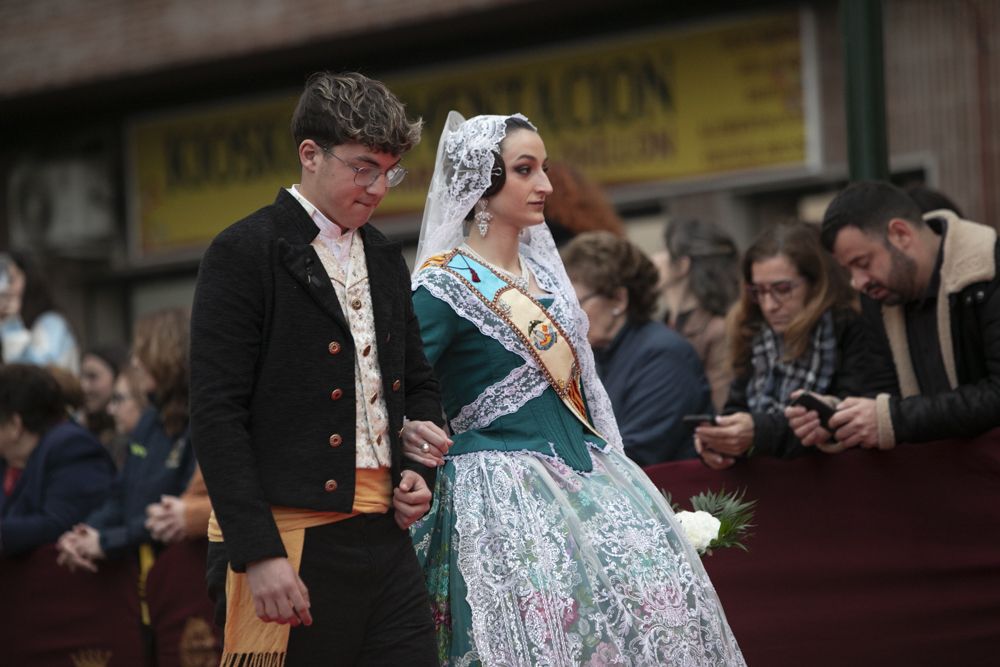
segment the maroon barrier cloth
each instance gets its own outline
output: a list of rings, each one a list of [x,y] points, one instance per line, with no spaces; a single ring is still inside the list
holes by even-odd
[[[747,499],[757,499],[754,535],[746,542],[750,552],[726,549],[703,559],[749,665],[769,667],[820,667],[1000,665],[1000,429],[971,440],[899,445],[891,451],[852,450],[836,455],[809,456],[793,460],[755,459],[741,461],[726,471],[711,471],[698,460],[660,464],[645,469],[655,485],[670,492],[683,509],[690,509],[688,499],[706,489],[746,490]]]
[[[182,541],[168,546],[159,554],[147,577],[146,592],[155,641],[158,667],[216,667],[221,657],[221,630],[213,623],[213,607],[207,593],[205,574],[207,539]]]
[[[64,667],[76,665],[98,667],[134,667],[144,663],[138,600],[138,570],[136,564],[126,560],[100,562],[98,573],[72,572],[56,564],[55,545],[46,545],[26,555],[0,558],[0,593],[3,597],[4,611],[0,616],[0,664],[39,667]]]

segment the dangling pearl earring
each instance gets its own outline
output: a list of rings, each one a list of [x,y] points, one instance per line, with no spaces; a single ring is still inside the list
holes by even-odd
[[[614,317],[616,317],[620,316],[623,312],[621,308],[613,308],[611,312]]]
[[[487,210],[488,202],[485,198],[479,200],[476,205],[476,212],[474,217],[479,232],[482,238],[487,235],[490,223],[493,217],[493,215]]]

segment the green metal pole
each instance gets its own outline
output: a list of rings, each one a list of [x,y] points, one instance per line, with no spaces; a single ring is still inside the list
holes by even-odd
[[[885,104],[882,4],[880,0],[840,0],[841,21],[844,38],[845,93],[850,180],[889,180],[889,172]]]

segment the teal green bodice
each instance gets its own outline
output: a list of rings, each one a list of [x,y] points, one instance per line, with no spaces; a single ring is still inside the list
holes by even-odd
[[[524,359],[506,349],[496,340],[481,333],[473,323],[460,316],[446,303],[421,287],[414,292],[413,299],[415,311],[420,322],[425,354],[434,368],[441,387],[443,403],[448,420],[452,419],[488,387],[506,376],[514,369],[525,364]],[[530,400],[515,413],[501,416],[486,427],[455,434],[450,454],[456,455],[480,451],[531,451],[558,457],[577,470],[587,472],[593,470],[587,444],[603,449],[606,443],[590,432],[570,411],[552,388],[548,386],[540,396]],[[540,299],[543,306],[548,307],[552,299]]]

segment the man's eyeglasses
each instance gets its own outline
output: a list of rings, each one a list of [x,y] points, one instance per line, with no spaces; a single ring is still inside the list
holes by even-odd
[[[801,281],[791,280],[783,280],[770,283],[752,284],[747,285],[746,289],[752,301],[759,304],[762,300],[764,296],[770,294],[773,299],[779,303],[783,302],[801,283]]]
[[[324,147],[320,146],[323,152],[335,158],[349,168],[354,172],[354,181],[357,186],[367,188],[373,185],[384,172],[386,180],[387,187],[394,187],[400,184],[404,179],[407,173],[406,169],[399,165],[397,165],[383,172],[370,166],[351,163],[344,160],[335,154],[331,148]]]

